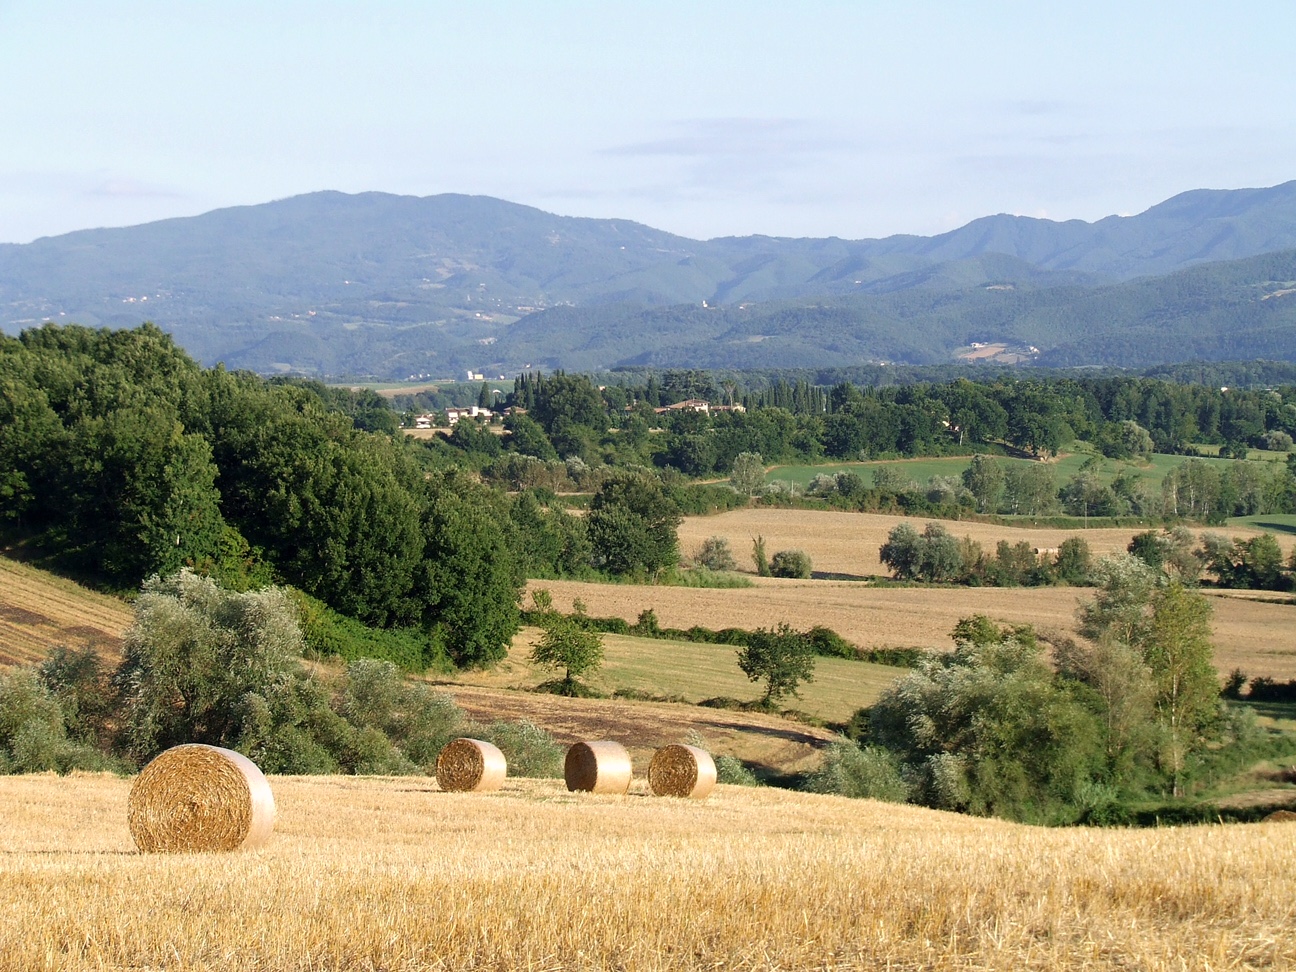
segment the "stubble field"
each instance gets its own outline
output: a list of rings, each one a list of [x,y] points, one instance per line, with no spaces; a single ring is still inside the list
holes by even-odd
[[[95,645],[111,653],[119,650],[121,635],[133,619],[131,608],[117,599],[91,591],[72,582],[0,556],[0,666],[33,664],[42,661],[54,644],[75,647]]]
[[[428,779],[272,778],[280,820],[268,847],[237,856],[135,854],[124,822],[129,781],[103,776],[6,778],[0,796],[7,836],[0,872],[0,969],[412,970],[417,969],[1059,969],[1288,969],[1296,952],[1296,848],[1290,823],[1149,830],[1040,829],[865,801],[723,786],[705,803],[653,798],[638,783],[627,797],[572,795],[557,781],[511,781],[493,796],[442,794]]]
[[[759,578],[751,588],[710,589],[602,584],[568,581],[531,581],[528,587],[549,589],[556,607],[567,612],[578,598],[593,616],[619,616],[633,622],[643,608],[653,608],[662,627],[769,627],[783,621],[803,630],[822,623],[864,647],[919,646],[945,650],[953,647],[950,632],[960,618],[982,613],[1002,623],[1028,623],[1044,634],[1075,635],[1076,605],[1093,597],[1092,589],[1064,587],[1033,588],[873,587],[858,582]],[[1225,674],[1239,667],[1252,676],[1262,675],[1281,680],[1296,679],[1296,607],[1280,599],[1254,600],[1235,596],[1211,595],[1216,668]]]
[[[752,539],[763,535],[768,556],[781,549],[800,548],[811,556],[815,571],[854,576],[889,575],[878,554],[890,531],[900,523],[908,523],[921,533],[928,521],[923,518],[815,510],[794,510],[753,507],[710,516],[685,518],[679,530],[680,552],[692,556],[707,537],[722,536],[728,540],[741,570],[752,571]],[[1109,528],[1082,530],[1005,526],[968,521],[936,521],[959,539],[967,535],[980,543],[989,555],[1000,539],[1015,544],[1023,540],[1035,548],[1056,548],[1069,537],[1083,536],[1095,557],[1125,551],[1133,535],[1147,528]],[[1246,527],[1222,526],[1209,531],[1233,537],[1257,536],[1263,531]],[[1286,556],[1296,545],[1296,537],[1277,535]],[[1208,528],[1200,528],[1193,533],[1209,532]]]

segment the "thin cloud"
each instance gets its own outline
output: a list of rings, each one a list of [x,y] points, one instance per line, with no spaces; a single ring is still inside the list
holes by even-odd
[[[673,124],[674,133],[659,138],[601,149],[598,154],[627,157],[674,157],[684,159],[697,159],[740,155],[745,157],[820,154],[851,150],[860,147],[853,141],[808,120],[744,118],[737,117],[683,121]]]
[[[177,199],[184,198],[184,194],[169,188],[145,183],[127,178],[111,178],[88,188],[84,194],[92,197],[114,199]]]

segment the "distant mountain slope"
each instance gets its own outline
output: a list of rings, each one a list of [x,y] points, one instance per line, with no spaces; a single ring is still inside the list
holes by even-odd
[[[665,308],[557,308],[530,316],[510,328],[492,351],[508,360],[585,369],[630,365],[725,368],[832,367],[867,361],[929,364],[950,361],[954,351],[976,342],[1038,348],[1035,363],[1056,366],[1109,365],[1140,368],[1171,361],[1247,359],[1296,360],[1296,249],[1237,261],[1203,265],[1169,275],[1095,287],[1037,287],[1024,275],[1020,284],[914,288],[890,293],[706,308],[694,305]],[[1012,261],[1000,257],[999,269]]]
[[[1272,188],[1183,193],[1136,216],[1061,222],[1002,215],[987,217],[940,236],[858,240],[751,237],[693,241],[629,221],[567,218],[483,196],[443,195],[423,198],[327,192],[120,229],[89,230],[0,248],[0,328],[12,332],[48,319],[120,326],[155,320],[205,363],[330,374],[453,374],[465,368],[515,367],[541,360],[563,363],[649,360],[697,350],[687,334],[674,334],[654,308],[723,304],[728,324],[706,355],[761,360],[786,354],[808,359],[827,354],[942,361],[971,334],[1011,333],[1030,343],[1087,354],[1083,341],[1046,338],[1060,327],[1046,307],[1083,307],[1082,293],[1136,277],[1296,248],[1296,181]],[[566,307],[603,310],[606,334],[550,333]],[[797,319],[841,334],[835,350],[798,331]],[[807,316],[806,301],[833,307]],[[620,324],[641,313],[632,329]]]

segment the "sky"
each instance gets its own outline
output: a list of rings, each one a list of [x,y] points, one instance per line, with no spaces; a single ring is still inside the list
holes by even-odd
[[[0,0],[0,242],[21,242],[83,228],[127,225],[323,190],[485,194],[567,215],[631,219],[693,238],[754,234],[855,238],[940,233],[992,212],[1084,220],[1135,213],[1186,189],[1270,186],[1296,178],[1295,2],[1088,2],[743,0],[385,2]]]

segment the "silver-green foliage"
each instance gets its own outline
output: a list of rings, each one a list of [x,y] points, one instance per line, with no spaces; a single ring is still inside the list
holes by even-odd
[[[498,721],[483,727],[475,727],[470,730],[476,737],[493,744],[500,749],[507,761],[509,776],[536,778],[557,778],[562,776],[563,750],[546,730],[528,721],[510,722]]]
[[[17,773],[53,771],[64,773],[74,770],[102,770],[119,768],[120,764],[87,743],[69,737],[64,713],[57,698],[33,670],[17,670],[0,677],[0,773]]]
[[[711,536],[704,541],[694,558],[695,562],[699,565],[713,571],[734,571],[738,566],[727,538],[720,536]]]
[[[735,457],[731,470],[730,483],[734,490],[744,495],[751,496],[759,492],[764,485],[765,472],[763,460],[760,453],[742,452]]]
[[[825,793],[857,798],[866,798],[898,803],[907,802],[912,788],[902,777],[899,763],[894,754],[878,746],[859,747],[848,740],[840,740],[831,744],[826,751],[822,766],[809,777],[806,788],[812,792]]]

